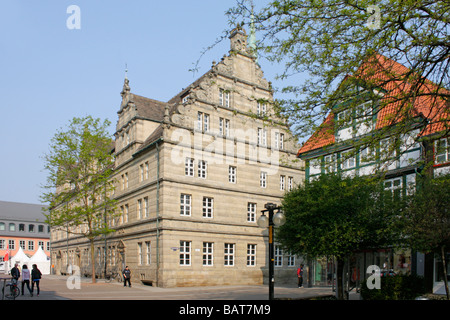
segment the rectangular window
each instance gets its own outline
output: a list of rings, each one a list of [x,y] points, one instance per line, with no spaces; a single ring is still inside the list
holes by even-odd
[[[225,243],[224,246],[224,265],[227,266],[234,266],[234,256],[235,244],[227,243]]]
[[[189,241],[180,241],[180,256],[179,262],[180,260],[180,266],[190,266],[191,264],[191,242]]]
[[[24,250],[26,250],[26,244],[25,240],[19,240],[19,247],[23,249]]]
[[[274,148],[280,150],[284,150],[284,135],[283,133],[275,132],[275,143]]]
[[[352,123],[352,111],[351,109],[347,109],[342,111],[337,114],[338,126],[341,127],[346,127],[351,125]]]
[[[150,241],[146,241],[145,243],[146,253],[146,264],[149,265],[151,264],[151,243]]]
[[[129,207],[127,203],[124,208],[124,221],[125,223],[128,222]]]
[[[210,127],[210,115],[202,112],[198,112],[198,118],[197,125],[197,129],[202,131],[204,132],[208,132]]]
[[[446,138],[435,141],[435,162],[438,164],[445,163],[450,161],[450,138]]]
[[[288,177],[288,191],[292,191],[293,189],[293,177]]]
[[[219,103],[220,105],[225,107],[228,108],[230,107],[230,96],[229,92],[223,89],[220,89],[219,92]]]
[[[140,175],[140,181],[142,182],[144,179],[144,166],[142,163],[139,167]]]
[[[360,164],[363,165],[370,163],[373,163],[375,160],[375,153],[374,149],[373,149],[369,147],[362,149],[360,152]]]
[[[142,217],[142,199],[138,199],[137,204],[137,219],[141,219]]]
[[[266,188],[267,184],[267,173],[265,172],[260,172],[260,187],[262,188]]]
[[[180,215],[183,216],[190,216],[191,214],[191,195],[183,194],[181,194],[180,199]]]
[[[213,243],[209,242],[203,242],[203,266],[212,266],[213,264]]]
[[[194,175],[194,159],[190,158],[186,158],[185,161],[185,175],[193,177]]]
[[[138,244],[138,264],[141,265],[143,264],[143,251],[142,244],[140,241]]]
[[[247,222],[255,222],[256,216],[256,203],[251,203],[249,202],[247,206]]]
[[[263,128],[258,128],[257,134],[258,144],[260,146],[267,146],[267,129]]]
[[[222,136],[226,136],[226,137],[230,136],[230,120],[222,118],[219,118],[219,134]]]
[[[284,175],[280,175],[280,190],[283,191],[285,190],[286,178]]]
[[[283,251],[281,247],[281,246],[276,245],[275,247],[275,251],[274,258],[275,258],[274,262],[274,266],[279,267],[281,267],[283,264]]]
[[[288,257],[288,266],[293,266],[297,265],[295,263],[295,255],[291,254],[293,253],[289,251],[288,254],[287,259]]]
[[[149,161],[145,162],[145,171],[144,178],[147,179],[149,178],[149,162],[147,162]]]
[[[328,155],[324,156],[324,169],[325,173],[331,173],[336,171],[336,155],[334,154],[330,154],[332,155]]]
[[[256,244],[247,244],[247,266],[255,266],[256,264]]]
[[[28,249],[29,251],[33,251],[34,249],[34,241],[30,240],[28,242]]]
[[[266,113],[266,104],[262,102],[257,102],[257,115],[260,116],[264,116]]]
[[[393,138],[388,138],[380,141],[380,158],[384,160],[395,158],[397,154],[395,144],[395,142]]]
[[[207,162],[203,160],[199,160],[198,165],[198,177],[201,178],[206,179],[207,175]]]
[[[237,179],[237,168],[234,166],[229,166],[229,182],[232,183],[236,183]]]
[[[144,216],[145,218],[149,217],[149,202],[148,197],[145,197],[144,200]]]
[[[399,178],[395,178],[387,180],[384,181],[384,189],[390,192],[394,198],[395,199],[400,199],[402,194],[402,177],[397,177]]]
[[[355,158],[352,150],[349,151],[341,152],[341,168],[342,170],[354,168],[355,166]]]
[[[208,218],[212,218],[213,216],[213,209],[214,199],[212,198],[207,197],[203,197],[203,217]]]

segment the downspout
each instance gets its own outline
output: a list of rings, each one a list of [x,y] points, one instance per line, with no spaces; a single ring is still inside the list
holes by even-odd
[[[156,144],[157,156],[157,180],[156,201],[156,283],[159,288],[159,277],[160,257],[159,245],[160,235],[159,222],[160,214],[160,201],[159,197],[160,193],[160,149],[158,141]]]

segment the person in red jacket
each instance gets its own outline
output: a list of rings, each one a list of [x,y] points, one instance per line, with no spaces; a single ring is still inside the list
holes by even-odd
[[[301,264],[300,265],[298,269],[297,269],[298,285],[299,288],[303,286],[303,266],[305,265]]]

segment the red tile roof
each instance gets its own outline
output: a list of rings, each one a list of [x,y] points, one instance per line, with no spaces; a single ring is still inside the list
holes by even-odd
[[[423,85],[420,86],[420,94],[413,98],[403,99],[406,94],[410,94],[415,89],[412,84],[404,80],[407,77],[415,76],[411,70],[399,63],[385,57],[378,54],[366,64],[362,64],[356,73],[353,77],[357,77],[364,76],[364,81],[376,84],[384,90],[383,105],[377,115],[376,130],[399,122],[406,116],[422,116],[430,122],[420,134],[421,136],[425,136],[445,130],[449,130],[450,118],[449,110],[450,108],[450,103],[445,101],[440,97],[430,94],[438,92],[450,95],[450,91],[443,89],[439,89],[437,85],[427,79],[421,78]],[[324,147],[335,143],[334,121],[334,114],[331,112],[319,128],[306,142],[298,151],[298,155],[306,152]],[[413,101],[412,105],[408,102]]]

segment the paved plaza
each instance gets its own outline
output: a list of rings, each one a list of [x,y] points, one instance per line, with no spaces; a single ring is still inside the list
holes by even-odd
[[[44,275],[41,281],[40,295],[37,296],[35,287],[33,298],[31,297],[26,287],[24,295],[20,295],[16,300],[268,300],[268,285],[256,285],[200,287],[162,288],[144,285],[138,282],[132,280],[132,287],[123,287],[123,284],[118,282],[106,282],[102,279],[98,279],[96,284],[92,284],[90,278],[81,278],[78,288],[69,289],[75,286],[75,282],[69,281],[68,276]],[[331,288],[323,288],[319,287],[311,288],[301,288],[284,286],[282,287],[275,286],[275,299],[299,299],[317,296],[324,296],[333,294]],[[21,289],[20,282],[18,287]]]

